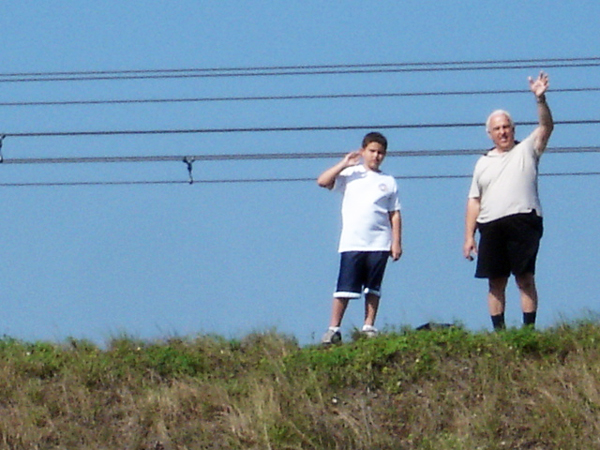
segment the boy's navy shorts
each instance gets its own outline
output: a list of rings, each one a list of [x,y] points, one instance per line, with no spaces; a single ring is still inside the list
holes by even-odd
[[[363,292],[381,296],[381,285],[390,251],[351,251],[341,253],[340,267],[336,291],[333,296],[336,298],[343,298],[356,299],[361,297]]]
[[[478,224],[480,238],[475,277],[492,279],[509,277],[511,273],[515,275],[530,273],[534,274],[537,255],[541,238],[543,234],[543,219],[533,210],[532,212],[512,215],[483,224]]]

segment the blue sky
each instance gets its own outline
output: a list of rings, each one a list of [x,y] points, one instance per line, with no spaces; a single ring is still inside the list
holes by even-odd
[[[283,182],[1,187],[2,209],[0,260],[1,333],[24,340],[62,340],[69,336],[103,342],[121,333],[144,339],[215,333],[231,339],[274,328],[308,344],[317,341],[327,325],[338,263],[339,197],[307,181]],[[0,7],[2,74],[26,73],[448,62],[599,57],[599,2],[592,1],[555,2],[311,1],[131,1],[59,2],[4,2]],[[342,126],[390,124],[479,123],[499,106],[512,112],[521,139],[533,128],[519,123],[536,121],[534,98],[526,93],[339,99],[32,106],[0,106],[1,132],[7,134],[2,150],[5,159],[98,156],[137,156],[347,152],[358,147],[365,130],[51,137],[17,137],[10,134],[38,132]],[[474,265],[462,259],[463,219],[469,178],[401,179],[405,176],[470,175],[477,156],[388,157],[382,169],[399,178],[404,226],[404,256],[388,266],[378,322],[379,327],[417,326],[428,321],[460,322],[474,331],[489,329],[484,281],[473,279]],[[598,88],[599,67],[541,67],[537,68],[427,72],[56,82],[0,82],[0,102],[13,102],[466,91],[527,90],[527,77],[545,68],[551,76],[550,104],[556,121],[598,120],[599,91],[555,92],[551,89]],[[538,262],[539,327],[584,317],[598,310],[599,177],[570,175],[539,178],[546,229]],[[184,162],[59,164],[0,164],[0,183],[25,183],[188,180]],[[194,177],[197,181],[278,178],[314,178],[337,159],[326,158],[194,162]],[[490,144],[482,127],[385,129],[390,151],[484,149]],[[600,155],[594,153],[545,154],[541,164],[541,173],[600,172]],[[598,147],[597,125],[557,125],[549,147]],[[361,301],[350,305],[342,329],[346,333],[363,322]],[[508,292],[507,323],[520,323],[518,299],[512,282]]]

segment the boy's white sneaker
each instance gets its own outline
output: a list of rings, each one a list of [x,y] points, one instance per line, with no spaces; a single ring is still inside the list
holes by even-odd
[[[335,344],[341,343],[342,339],[342,337],[340,331],[329,328],[325,334],[323,336],[321,340],[321,343],[326,345]]]
[[[369,338],[375,337],[377,336],[379,332],[375,327],[367,325],[364,325],[360,333]]]

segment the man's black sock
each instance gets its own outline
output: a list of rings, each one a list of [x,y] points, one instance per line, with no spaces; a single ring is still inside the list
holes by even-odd
[[[503,313],[496,315],[492,315],[491,318],[494,330],[496,331],[505,329],[505,322],[504,313]]]
[[[533,312],[527,312],[523,313],[523,324],[526,326],[534,326],[536,321],[536,313],[535,311]]]

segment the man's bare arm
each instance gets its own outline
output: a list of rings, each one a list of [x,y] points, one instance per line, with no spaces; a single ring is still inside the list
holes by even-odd
[[[536,97],[539,121],[539,125],[536,131],[535,148],[540,154],[544,151],[546,147],[554,127],[552,115],[546,100],[545,94],[549,86],[549,79],[547,74],[541,71],[537,79],[529,78],[529,83],[530,89]]]
[[[465,219],[465,235],[463,249],[463,254],[465,258],[471,261],[474,259],[474,255],[477,254],[477,246],[475,240],[475,232],[477,223],[476,221],[480,211],[480,198],[468,198]]]

